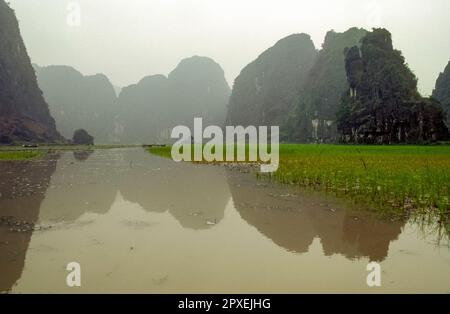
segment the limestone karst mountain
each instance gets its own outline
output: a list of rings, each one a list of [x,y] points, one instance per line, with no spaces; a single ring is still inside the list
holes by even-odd
[[[406,63],[400,51],[394,49],[390,32],[385,29],[375,29],[363,38],[360,47],[354,46],[347,51],[345,64],[349,88],[347,94],[343,97],[341,107],[338,113],[338,128],[342,134],[342,142],[387,144],[394,143],[415,143],[436,141],[447,137],[448,132],[443,120],[443,112],[440,104],[419,94],[417,87],[417,79]]]
[[[138,143],[157,142],[167,137],[169,133],[168,124],[170,120],[168,109],[168,102],[169,86],[167,78],[163,75],[147,76],[137,83],[123,88],[118,98],[117,113],[119,117],[116,122],[116,133],[121,142]]]
[[[192,126],[194,117],[202,117],[205,124],[224,125],[226,116],[226,106],[229,98],[230,90],[224,76],[224,72],[220,66],[210,58],[196,56],[182,60],[179,64],[167,77],[163,75],[156,75],[145,77],[138,83],[123,88],[118,98],[117,111],[119,116],[116,128],[116,133],[121,142],[136,143],[159,142],[170,142],[170,130],[177,125],[183,125]]]
[[[446,116],[446,124],[450,129],[450,60],[444,71],[439,76],[436,82],[436,85],[432,95],[432,97],[440,102],[445,112]]]
[[[57,129],[67,138],[71,138],[75,130],[81,128],[85,129],[92,134],[98,143],[110,143],[114,141],[114,126],[116,94],[113,86],[107,77],[102,74],[98,74],[89,76],[85,76],[75,69],[68,66],[54,66],[41,67],[34,65],[39,85],[43,92],[45,98],[49,105],[50,111],[56,122]]]
[[[36,77],[29,57],[21,36],[18,22],[13,11],[4,0],[0,0],[0,143],[6,144],[14,141],[19,142],[53,142],[63,140],[61,136],[56,129],[55,122],[50,113],[47,104],[44,99],[36,81]]]
[[[322,48],[319,52],[317,60],[309,73],[289,122],[289,127],[287,136],[290,141],[303,142],[332,142],[336,141],[338,137],[336,123],[336,112],[338,111],[342,95],[348,88],[348,84],[345,69],[345,61],[344,50],[359,44],[360,40],[368,32],[363,29],[352,28],[342,33],[333,31],[329,31],[326,35]]]
[[[274,125],[283,126],[292,108],[293,103],[305,81],[310,70],[317,56],[317,52],[309,35],[303,34],[294,34],[280,40],[272,47],[263,52],[258,58],[246,66],[235,80],[228,108],[227,125]]]

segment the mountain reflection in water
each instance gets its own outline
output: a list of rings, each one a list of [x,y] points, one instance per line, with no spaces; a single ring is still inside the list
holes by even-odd
[[[229,185],[235,207],[242,218],[275,243],[291,252],[306,253],[315,238],[319,238],[325,255],[341,254],[350,259],[366,257],[373,261],[382,261],[387,256],[390,242],[397,239],[405,222],[389,222],[378,219],[371,212],[354,211],[352,216],[352,211],[332,199],[327,200],[323,195],[319,197],[312,194],[302,193],[297,189],[270,183],[258,182],[251,178],[230,172],[228,176]]]
[[[21,162],[6,161],[0,162],[0,172],[1,176],[0,185],[0,292],[5,291],[9,291],[15,282],[20,278],[24,265],[25,257],[34,228],[38,218],[41,204],[46,194],[50,179],[56,168],[56,161],[59,155],[52,155],[38,161],[19,161]]]

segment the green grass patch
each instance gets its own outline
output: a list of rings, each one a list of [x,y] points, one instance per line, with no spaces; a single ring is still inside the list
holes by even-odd
[[[280,182],[330,191],[343,196],[377,204],[379,208],[391,208],[405,212],[416,211],[428,212],[432,211],[441,214],[450,214],[449,202],[450,194],[450,147],[446,146],[355,146],[333,145],[282,145],[280,157],[280,165],[278,171],[269,176]]]
[[[31,150],[17,150],[15,151],[0,151],[0,161],[9,160],[17,161],[18,160],[26,160],[43,157],[47,154],[43,151]]]
[[[154,147],[149,147],[148,150],[151,153],[158,156],[167,158],[171,158],[171,146],[163,146],[165,147],[157,146],[152,146]]]

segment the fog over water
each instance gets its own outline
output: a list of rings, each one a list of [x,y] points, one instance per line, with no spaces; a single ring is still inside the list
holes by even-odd
[[[161,73],[168,74],[182,58],[199,55],[211,57],[223,67],[230,86],[242,68],[279,39],[293,33],[305,32],[311,35],[318,50],[328,30],[344,31],[353,26],[369,28],[376,26],[385,27],[392,33],[395,47],[401,50],[411,68],[418,77],[420,91],[426,95],[431,94],[437,76],[444,68],[450,58],[450,22],[448,15],[450,4],[449,0],[384,0],[380,1],[366,0],[347,0],[343,1],[323,0],[310,1],[296,0],[229,0],[225,1],[197,0],[82,0],[76,1],[62,0],[10,0],[20,22],[22,35],[33,62],[40,65],[61,64],[73,66],[86,74],[105,73],[115,85],[125,86],[136,82],[146,75]],[[81,22],[79,26],[71,26],[67,21],[70,11],[67,6],[77,2],[81,10]]]

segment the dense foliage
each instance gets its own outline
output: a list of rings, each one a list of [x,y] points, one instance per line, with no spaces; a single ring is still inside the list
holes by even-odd
[[[422,98],[417,89],[417,79],[408,67],[400,51],[394,50],[390,33],[384,29],[375,29],[362,39],[361,47],[355,46],[349,49],[346,54],[345,64],[349,88],[342,100],[341,107],[338,113],[338,128],[342,135],[342,141],[360,143],[385,143],[424,142],[434,141],[446,138],[447,134],[447,129],[443,121],[443,114],[440,104],[430,99]]]

